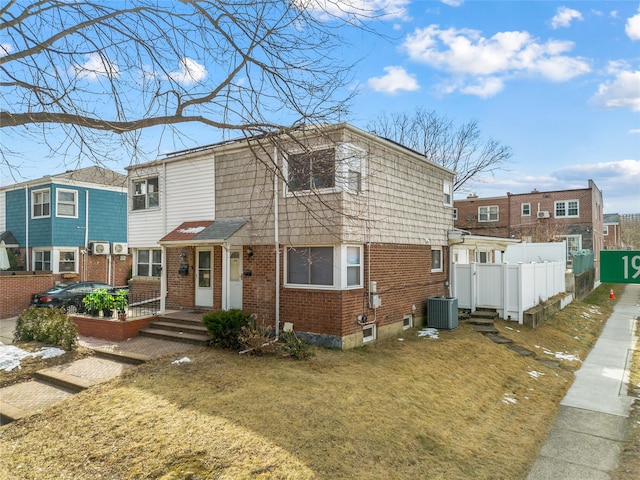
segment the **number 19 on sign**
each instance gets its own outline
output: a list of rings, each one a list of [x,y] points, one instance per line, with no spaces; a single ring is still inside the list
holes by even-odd
[[[601,283],[636,283],[640,284],[640,251],[605,251],[600,252],[601,269],[600,276]]]

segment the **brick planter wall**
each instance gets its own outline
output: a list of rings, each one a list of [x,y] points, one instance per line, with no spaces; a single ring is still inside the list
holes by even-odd
[[[72,319],[76,325],[80,335],[92,337],[106,340],[121,341],[137,336],[140,329],[148,327],[155,317],[151,317],[122,321],[115,319],[107,319],[94,317],[80,316],[71,316]]]

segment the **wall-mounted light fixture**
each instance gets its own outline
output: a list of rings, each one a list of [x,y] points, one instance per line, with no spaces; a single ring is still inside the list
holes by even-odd
[[[181,260],[184,260],[186,257],[187,256],[186,251],[182,250],[180,254],[180,256],[179,254]]]
[[[252,249],[248,247],[247,254],[250,258],[253,257],[254,253]]]

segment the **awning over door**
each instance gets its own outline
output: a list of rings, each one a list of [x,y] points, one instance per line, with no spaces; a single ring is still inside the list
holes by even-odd
[[[199,243],[221,243],[227,240],[245,225],[250,220],[246,218],[238,218],[236,219],[225,219],[196,221],[184,222],[160,240],[159,244],[176,244]]]

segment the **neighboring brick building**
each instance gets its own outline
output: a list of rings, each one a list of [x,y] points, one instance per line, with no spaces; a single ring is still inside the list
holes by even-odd
[[[588,249],[594,251],[597,260],[604,243],[603,226],[603,200],[602,193],[592,180],[588,180],[588,188],[542,192],[536,190],[523,194],[507,193],[506,197],[483,198],[471,197],[453,202],[458,212],[454,227],[466,230],[477,235],[487,235],[519,239],[530,242],[546,242],[563,239],[567,241],[567,262],[571,262],[573,252],[582,249]],[[490,215],[474,219],[472,215]]]
[[[159,160],[129,168],[129,242],[133,256],[132,290],[158,288],[161,293],[161,309],[221,309],[240,308],[256,314],[261,323],[281,329],[288,323],[309,341],[338,348],[348,348],[398,333],[426,316],[427,297],[446,295],[449,263],[448,232],[453,226],[452,172],[408,149],[345,124],[322,128],[294,129],[279,137],[259,137],[227,142],[170,154]]]

